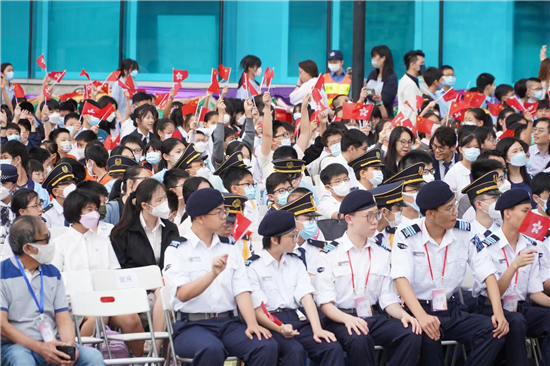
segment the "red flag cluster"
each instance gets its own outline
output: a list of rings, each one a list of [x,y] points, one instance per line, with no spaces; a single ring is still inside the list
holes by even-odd
[[[373,109],[374,105],[370,104],[356,103],[344,103],[342,106],[343,115],[343,119],[369,120]]]
[[[231,72],[231,68],[227,67],[225,67],[221,64],[220,63],[218,67],[219,75],[223,80],[228,81],[229,81],[230,74]]]
[[[244,89],[249,91],[251,96],[254,96],[259,94],[257,90],[255,88],[251,83],[249,79],[248,73],[244,72],[243,73],[242,77],[243,79],[243,84]]]
[[[89,115],[93,116],[102,120],[105,120],[111,113],[115,112],[114,108],[111,103],[108,104],[102,109],[91,104],[92,103],[85,102],[82,110],[82,114],[85,115]]]

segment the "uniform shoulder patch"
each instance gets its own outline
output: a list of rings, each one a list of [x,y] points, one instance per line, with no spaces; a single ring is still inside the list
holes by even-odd
[[[396,228],[393,228],[389,226],[388,225],[385,229],[386,232],[390,234],[395,234],[396,230]]]
[[[401,233],[406,237],[404,238],[408,238],[420,232],[421,230],[418,224],[413,224],[413,225],[406,227],[405,228],[401,230]]]
[[[53,207],[53,203],[50,203],[50,204],[46,206],[43,210],[43,212],[47,212],[48,211]]]
[[[477,252],[479,252],[484,248],[484,244],[483,243],[476,234],[470,241],[476,248]]]
[[[182,244],[188,240],[184,237],[180,237],[177,239],[175,239],[171,241],[170,246],[177,248]]]
[[[323,253],[328,253],[333,250],[337,247],[339,243],[335,241],[333,241],[330,243],[327,242],[327,243],[323,248],[321,251]]]
[[[471,229],[471,224],[463,220],[457,219],[454,228],[455,228],[466,231],[470,231]]]
[[[495,234],[491,234],[491,235],[485,238],[482,243],[485,247],[488,247],[499,242],[500,238]]]
[[[533,245],[535,246],[537,245],[537,241],[531,238],[526,236],[527,235],[522,234],[521,235]]]
[[[260,256],[256,254],[255,254],[251,256],[245,261],[245,265],[248,266],[254,261],[260,258]]]
[[[230,239],[227,237],[225,237],[219,236],[219,240],[223,243],[228,244],[233,244],[235,243],[231,243]]]

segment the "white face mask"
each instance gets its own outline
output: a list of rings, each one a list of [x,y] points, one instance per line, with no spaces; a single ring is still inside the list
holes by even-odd
[[[262,68],[260,67],[258,67],[254,74],[255,74],[256,77],[259,77],[262,73]]]
[[[507,180],[505,179],[502,185],[499,187],[499,191],[502,193],[503,193],[511,189],[511,183]]]
[[[171,138],[173,134],[174,133],[164,133],[164,138],[165,140]]]
[[[170,215],[170,209],[168,203],[168,201],[166,201],[162,203],[155,207],[148,205],[153,208],[151,212],[150,213],[154,216],[158,217],[162,219],[168,219]]]
[[[239,118],[237,121],[238,125],[242,126],[246,121],[246,116],[244,115],[240,117]]]
[[[176,164],[179,159],[180,159],[183,154],[184,153],[181,153],[177,155],[170,155],[172,159],[172,161],[171,159],[172,164]]]
[[[196,176],[206,178],[204,179],[209,179],[210,175],[210,170],[206,167],[202,167],[196,171]]]
[[[95,163],[91,160],[89,160],[86,166],[87,171],[90,176],[95,177],[96,177],[93,173],[93,163]]]
[[[328,68],[331,72],[335,73],[336,72],[341,68],[340,64],[336,64],[328,63]]]
[[[3,186],[0,186],[0,200],[4,200],[5,199],[10,195],[11,191],[11,189],[9,189]]]
[[[392,221],[388,220],[389,226],[392,228],[399,226],[402,220],[402,212],[392,212],[394,216],[394,220]]]
[[[228,114],[224,114],[224,123],[226,124],[230,122],[230,116]]]
[[[73,183],[63,189],[63,198],[65,198],[72,192],[76,190],[76,185]]]
[[[483,206],[488,206],[488,211],[486,211],[482,209],[482,211],[486,213],[494,220],[500,220],[502,217],[500,211],[495,210],[496,202],[494,202],[491,204],[490,205],[484,202],[480,201],[481,202]]]
[[[51,263],[54,258],[55,252],[55,245],[51,242],[47,244],[41,244],[29,243],[27,244],[39,250],[38,254],[25,253],[34,259],[41,264],[47,264]]]
[[[244,165],[249,166],[251,165],[251,160],[249,159],[243,159],[243,161]]]
[[[60,148],[61,152],[67,153],[71,151],[72,149],[72,143],[69,141],[62,141],[61,144]]]
[[[372,171],[373,175],[373,178],[369,178],[369,182],[375,187],[380,186],[378,185],[382,184],[384,176],[383,177],[383,172],[379,170],[374,170],[376,171]]]
[[[56,112],[57,113],[54,113],[50,114],[49,118],[49,122],[52,123],[56,124],[58,123],[60,118],[60,114]]]
[[[196,144],[195,142],[195,147],[196,151],[201,152],[199,153],[204,153],[206,150],[207,146],[207,142],[197,142]]]
[[[78,161],[79,160],[81,159],[84,158],[84,148],[78,148],[74,150],[76,151],[75,152],[74,154]]]
[[[333,190],[335,194],[341,197],[345,197],[350,191],[350,183],[349,181],[347,182],[343,182],[336,186],[332,187]]]
[[[281,145],[279,146],[290,146],[291,144],[291,140],[289,139],[282,139],[281,141]]]
[[[435,179],[434,175],[430,173],[426,174],[424,174],[423,177],[424,181],[427,183],[433,182]]]

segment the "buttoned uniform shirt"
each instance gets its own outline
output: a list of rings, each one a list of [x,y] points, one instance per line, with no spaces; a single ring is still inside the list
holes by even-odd
[[[317,211],[322,216],[318,218],[322,220],[328,219],[331,219],[332,214],[339,211],[341,203],[335,198],[331,195],[329,196],[324,196],[321,200],[320,204]]]
[[[263,249],[259,254],[259,258],[252,261],[247,264],[246,271],[252,292],[252,299],[254,308],[260,307],[263,301],[268,311],[273,311],[279,308],[297,309],[301,306],[301,301],[303,297],[309,294],[314,294],[315,290],[312,285],[303,262],[294,253],[284,253],[279,263],[267,250]]]
[[[191,229],[186,236],[186,240],[180,243],[172,242],[165,251],[164,264],[164,277],[168,285],[172,287],[172,303],[174,310],[186,313],[219,313],[236,310],[235,297],[242,293],[251,291],[242,255],[234,245],[222,243],[217,235],[213,235],[212,242],[209,249],[196,235]],[[175,295],[178,288],[203,276],[212,270],[212,262],[215,257],[228,254],[227,264],[225,269],[221,272],[205,291],[196,297],[183,303]]]
[[[0,267],[1,280],[0,293],[0,310],[7,312],[7,318],[10,324],[26,335],[38,341],[43,341],[38,328],[38,321],[40,317],[40,312],[36,304],[14,257],[13,256],[1,262]],[[55,318],[56,314],[69,310],[68,302],[60,272],[53,264],[43,264],[31,274],[29,270],[23,270],[29,281],[36,298],[40,303],[41,282],[40,275],[42,271],[44,287],[44,319],[50,326],[54,335],[58,334]],[[6,338],[2,338],[2,344],[9,342]]]
[[[363,250],[359,251],[349,238],[346,231],[342,238],[335,240],[340,244],[330,251],[323,251],[318,260],[317,275],[315,279],[317,292],[316,301],[319,306],[331,302],[340,309],[355,309],[355,298],[367,295],[372,306],[378,303],[383,310],[392,303],[400,303],[399,296],[390,275],[390,252],[377,245],[369,238]],[[369,268],[370,272],[369,279],[365,289],[365,284]],[[355,288],[355,293],[352,284],[352,268]],[[371,251],[371,257],[369,260],[369,247]]]
[[[446,231],[440,245],[430,236],[425,225],[425,218],[421,218],[412,225],[396,232],[391,261],[391,275],[392,279],[404,278],[408,280],[418,300],[432,300],[432,290],[445,288],[447,300],[457,291],[464,279],[466,272],[466,265],[471,266],[475,278],[481,283],[490,275],[495,273],[495,268],[483,250],[478,252],[475,245],[471,242],[472,236],[469,224],[459,220],[460,225],[466,229],[453,228]],[[444,279],[442,275],[446,250],[447,258]],[[426,248],[429,256],[433,281],[430,272]]]
[[[71,226],[66,233],[61,235],[53,240],[56,247],[55,254],[52,264],[62,272],[71,271],[113,270],[121,268],[116,255],[109,239],[90,230],[82,234],[76,230]]]
[[[475,220],[471,223],[472,233],[472,235],[477,235],[480,240],[483,241],[487,237],[494,233],[496,233],[500,228],[500,226],[498,225],[493,221],[490,228],[486,229],[479,221]]]
[[[496,269],[495,275],[498,281],[511,264],[521,253],[531,249],[537,250],[538,243],[535,240],[529,239],[522,234],[519,235],[515,251],[511,246],[501,229],[494,233],[499,239],[497,242],[484,247],[482,252],[486,252]],[[535,260],[532,264],[519,268],[517,272],[517,287],[515,283],[516,274],[513,275],[507,290],[502,296],[503,299],[505,295],[518,295],[518,301],[526,301],[527,295],[543,291],[543,287],[539,269],[538,253],[535,253]],[[482,295],[487,297],[486,284],[478,282],[477,278],[474,282],[474,296]]]
[[[463,189],[471,183],[470,170],[465,167],[462,162],[458,162],[452,166],[444,177],[443,181],[448,184],[453,191],[457,192],[457,200],[460,200],[465,194],[461,193],[462,189]],[[440,171],[444,172],[444,168]]]
[[[550,278],[550,236],[547,236],[541,243],[537,245],[538,254],[540,269],[540,276],[543,283]]]
[[[312,245],[312,241],[319,241],[324,242],[325,240],[324,236],[320,229],[318,229],[318,234],[311,239],[305,240],[301,246],[297,244],[295,248],[294,253],[302,257],[302,254],[299,248],[303,249],[305,255],[305,259],[307,266],[307,271],[312,275],[317,275],[317,264],[319,256],[321,253],[322,248]]]
[[[142,213],[140,213],[140,222],[144,230],[150,244],[151,244],[157,264],[159,263],[161,255],[162,230],[165,225],[159,217],[153,229],[149,229],[146,224],[145,220]]]
[[[63,207],[55,198],[50,205],[52,207],[46,207],[42,215],[46,222],[46,226],[49,228],[54,228],[68,226],[64,224],[66,223],[63,213],[64,212]]]
[[[106,222],[100,221],[97,228],[96,233],[104,237],[109,238],[114,225]]]
[[[529,157],[530,165],[528,169],[528,173],[534,176],[535,175],[543,171],[547,166],[550,161],[550,151],[543,155],[539,150],[536,144],[529,147]]]

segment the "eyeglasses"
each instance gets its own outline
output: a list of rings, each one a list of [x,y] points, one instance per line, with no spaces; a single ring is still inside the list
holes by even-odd
[[[252,183],[246,182],[244,183],[236,184],[236,186],[243,186],[247,188],[254,187],[258,186],[257,185],[257,183]]]
[[[495,144],[493,143],[497,143],[498,139],[491,137],[492,138],[487,138],[485,141],[489,142]]]
[[[366,217],[368,222],[370,223],[374,223],[382,218],[382,211],[378,211],[375,213],[370,213],[362,215],[355,215],[353,216],[360,217]]]
[[[279,138],[281,137],[286,138],[290,137],[290,133],[289,132],[285,132],[285,133],[274,136],[274,138]]]
[[[446,213],[450,215],[453,215],[453,213],[458,212],[458,207],[459,203],[457,200],[452,206],[452,207],[446,209],[436,210],[438,212]]]
[[[229,208],[223,208],[225,209],[220,209],[215,212],[209,213],[205,215],[217,215],[219,219],[224,219],[228,216],[229,212]]]
[[[49,232],[45,238],[35,238],[34,241],[35,243],[42,242],[46,242],[46,244],[48,244],[51,238],[51,234]]]
[[[398,140],[398,142],[399,142],[404,146],[408,146],[412,145],[413,141],[412,143],[412,140]]]
[[[275,190],[275,194],[282,194],[287,193],[285,192],[291,193],[295,190],[294,189],[293,187],[288,187],[290,188],[282,188]]]
[[[28,209],[42,210],[42,204],[38,203],[34,204],[36,205],[30,205],[25,208]]]
[[[141,148],[137,148],[135,149],[130,149],[133,153],[137,155],[142,153],[143,150]]]
[[[345,183],[351,182],[349,178],[345,178],[341,180],[337,180],[333,182],[332,181],[330,185],[332,186],[336,186],[344,182]]]
[[[431,168],[433,169],[424,169],[423,171],[423,175],[432,174],[432,175],[435,174],[435,169]]]
[[[318,219],[317,217],[313,217],[303,216],[296,219],[296,221],[300,223],[315,223],[319,220]]]
[[[432,147],[434,151],[444,152],[446,148],[450,148],[447,146],[440,146],[433,144],[432,143]]]

